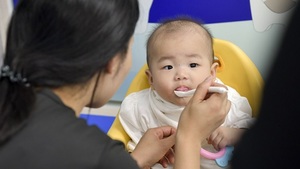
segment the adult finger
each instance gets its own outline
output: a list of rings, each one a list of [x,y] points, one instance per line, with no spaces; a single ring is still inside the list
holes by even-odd
[[[190,100],[202,102],[206,97],[208,90],[208,88],[212,85],[213,81],[213,77],[211,76],[210,76],[206,78],[202,83],[197,86],[196,90],[192,99]]]
[[[162,126],[160,127],[154,128],[157,136],[161,139],[166,138],[175,134],[176,133],[176,129],[170,126]]]

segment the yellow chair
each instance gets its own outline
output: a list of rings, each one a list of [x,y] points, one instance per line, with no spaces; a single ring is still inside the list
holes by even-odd
[[[241,95],[247,97],[253,111],[253,117],[257,117],[259,109],[261,100],[261,95],[263,88],[264,83],[260,73],[253,62],[250,59],[239,47],[232,43],[228,41],[214,38],[213,49],[216,60],[219,64],[219,68],[217,70],[217,77],[223,81],[227,85],[232,87],[238,91]],[[139,71],[131,83],[127,91],[126,96],[129,94],[149,87],[148,80],[145,71],[148,68],[146,63]],[[108,134],[111,138],[122,141],[125,145],[130,139],[126,133],[121,124],[117,115],[111,127],[108,132]]]

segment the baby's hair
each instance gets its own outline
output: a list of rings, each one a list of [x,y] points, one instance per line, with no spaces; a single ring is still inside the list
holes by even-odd
[[[146,44],[147,54],[147,62],[149,69],[150,67],[150,59],[149,52],[148,52],[150,47],[155,41],[158,35],[162,33],[170,33],[183,30],[184,29],[190,28],[190,30],[197,31],[199,32],[199,28],[202,28],[201,33],[203,29],[204,31],[204,34],[202,35],[205,35],[210,42],[212,47],[213,43],[213,37],[209,30],[205,27],[203,22],[194,18],[187,16],[177,16],[177,17],[165,19],[161,21],[161,24],[154,28],[153,32],[150,35],[148,39]],[[212,62],[214,59],[213,48],[212,51]]]

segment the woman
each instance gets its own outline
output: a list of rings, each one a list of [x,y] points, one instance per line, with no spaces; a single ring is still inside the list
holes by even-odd
[[[174,128],[168,127],[162,127],[149,130],[131,154],[126,153],[121,142],[111,140],[107,135],[95,127],[88,126],[83,119],[77,119],[78,115],[85,106],[93,108],[101,107],[112,97],[126,76],[131,66],[131,51],[135,26],[139,16],[138,0],[21,0],[14,12],[9,27],[6,52],[0,76],[0,168],[103,168],[148,168],[158,161],[162,163],[174,162],[172,147],[176,141],[176,152],[187,151],[191,149],[182,147],[189,139],[199,140],[196,148],[201,147],[201,141],[212,131],[221,124],[229,108],[229,104],[225,94],[216,94],[204,101],[208,87],[212,84],[212,79],[207,79],[199,88],[191,102],[184,111],[176,136]],[[177,165],[187,161],[178,160]],[[198,118],[208,115],[211,116],[204,118]],[[214,106],[207,104],[213,102]]]

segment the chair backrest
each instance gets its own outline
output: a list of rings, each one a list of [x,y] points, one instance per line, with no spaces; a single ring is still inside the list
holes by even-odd
[[[260,73],[255,65],[247,55],[236,45],[228,41],[219,39],[214,39],[214,54],[217,58],[220,66],[217,70],[217,77],[221,79],[226,85],[230,86],[235,89],[243,96],[247,98],[250,104],[252,109],[253,117],[257,117],[260,106],[262,92],[264,84],[263,79]]]
[[[250,59],[239,47],[232,43],[228,41],[214,38],[213,48],[215,57],[217,57],[217,62],[219,62],[219,66],[217,70],[217,77],[223,81],[227,85],[232,87],[238,91],[241,95],[247,97],[253,111],[253,117],[257,116],[259,110],[261,99],[261,94],[263,89],[264,83],[260,73],[254,63]],[[146,63],[139,71],[131,83],[127,91],[126,96],[129,94],[149,87],[148,79],[144,71],[148,68]],[[122,126],[117,115],[111,127],[108,132],[108,134],[111,138],[116,139],[122,141],[125,145],[130,139],[128,135],[127,135]]]

